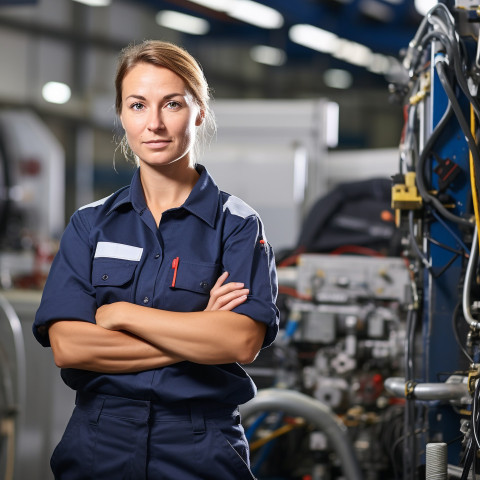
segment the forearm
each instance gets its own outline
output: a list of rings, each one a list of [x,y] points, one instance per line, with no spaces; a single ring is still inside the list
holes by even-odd
[[[228,311],[172,312],[145,307],[127,303],[122,305],[122,313],[115,329],[127,331],[141,338],[163,350],[165,349],[172,353],[190,361],[203,364],[240,363],[251,363],[259,352],[265,335],[265,325],[255,321],[247,316]]]
[[[107,330],[97,325],[86,322],[69,320],[53,322],[49,329],[49,335],[55,362],[60,368],[75,368],[105,373],[131,373],[166,366],[184,360],[178,356],[166,352],[145,340],[127,332]]]

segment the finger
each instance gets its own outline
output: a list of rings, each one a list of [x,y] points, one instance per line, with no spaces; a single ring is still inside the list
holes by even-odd
[[[238,297],[232,300],[221,308],[219,309],[226,311],[224,310],[230,311],[244,302],[248,298],[246,294]]]
[[[249,293],[248,289],[238,289],[218,297],[213,306],[216,309],[221,309],[225,306],[230,302],[234,300],[243,296],[245,296]]]
[[[211,290],[210,294],[212,297],[219,298],[219,297],[230,293],[231,292],[242,289],[244,288],[244,284],[239,282],[231,282],[226,284],[219,287],[215,287]]]
[[[215,284],[212,288],[212,290],[216,288],[219,288],[224,282],[228,276],[230,274],[226,271],[224,272],[223,272],[217,280]]]

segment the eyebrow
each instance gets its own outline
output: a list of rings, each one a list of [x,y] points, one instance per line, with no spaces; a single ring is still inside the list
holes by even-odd
[[[179,96],[184,97],[185,95],[186,94],[178,93],[170,93],[172,94],[165,95],[163,98],[163,100],[168,100],[175,97]],[[132,94],[128,96],[127,95],[126,99],[133,98],[146,101],[145,100],[147,99],[144,96],[135,94]]]

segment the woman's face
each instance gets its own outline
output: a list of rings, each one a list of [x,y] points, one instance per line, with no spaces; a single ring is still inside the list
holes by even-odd
[[[142,163],[154,166],[168,165],[182,158],[189,164],[189,155],[194,142],[196,127],[202,123],[202,115],[193,97],[186,89],[184,80],[169,69],[145,63],[140,63],[131,69],[123,79],[122,90],[122,106],[120,118],[125,131],[129,146]]]

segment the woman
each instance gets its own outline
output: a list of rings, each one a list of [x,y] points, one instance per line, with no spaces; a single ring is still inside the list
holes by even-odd
[[[122,51],[116,77],[116,110],[138,167],[130,185],[104,199],[81,208],[71,217],[49,275],[33,329],[39,342],[50,347],[66,384],[77,391],[75,409],[62,439],[52,455],[51,464],[55,478],[64,480],[105,479],[233,480],[253,478],[249,468],[248,447],[236,407],[254,397],[256,387],[239,364],[253,362],[260,349],[272,343],[278,330],[278,312],[275,305],[277,288],[273,252],[267,242],[259,216],[241,200],[219,190],[205,168],[195,163],[193,151],[198,133],[210,119],[208,87],[200,67],[186,51],[168,42],[148,41]]]

